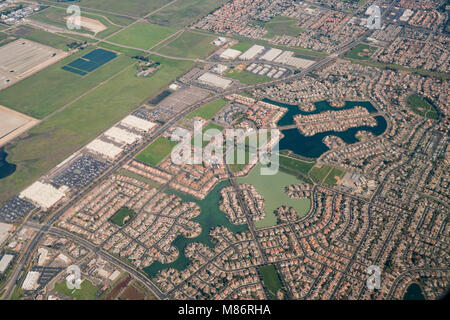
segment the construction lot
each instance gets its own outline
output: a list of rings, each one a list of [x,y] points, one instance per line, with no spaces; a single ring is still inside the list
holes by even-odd
[[[0,47],[0,90],[46,67],[67,56],[69,54],[63,51],[28,40],[23,39],[19,39],[4,46]]]

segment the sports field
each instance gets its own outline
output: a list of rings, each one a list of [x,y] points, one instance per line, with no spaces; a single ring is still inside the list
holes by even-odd
[[[264,28],[268,31],[267,32],[264,37],[267,38],[272,38],[276,36],[281,36],[285,35],[290,36],[297,36],[305,30],[297,25],[297,19],[281,16],[276,16],[268,22],[264,24]]]
[[[210,119],[228,103],[226,100],[222,99],[218,99],[205,105],[189,114],[186,118],[188,119],[192,119],[194,117],[200,117],[206,120]]]
[[[183,31],[181,35],[175,36],[167,41],[167,43],[163,43],[155,49],[160,53],[172,56],[180,57],[195,58],[205,58],[218,49],[215,45],[211,44],[217,37],[206,34],[193,31]]]
[[[418,94],[413,94],[407,97],[407,104],[411,109],[413,112],[419,115],[435,120],[439,118],[439,115],[434,106],[430,103],[422,96]]]
[[[134,61],[128,57],[120,56],[84,78],[88,78],[105,69],[111,72],[111,66],[121,60],[123,64],[122,68],[114,73],[114,76],[69,105],[63,110],[57,113],[44,122],[39,124],[31,129],[28,136],[14,143],[7,148],[8,161],[17,165],[16,171],[11,175],[3,179],[0,185],[0,203],[16,194],[63,160],[117,122],[151,96],[155,94],[193,66],[193,62],[168,60],[157,56],[149,56],[150,59],[161,63],[160,69],[149,77],[139,78],[135,76]],[[34,94],[34,99],[38,100],[43,92],[54,94],[53,90],[48,91],[35,89]],[[81,78],[71,73],[62,70],[58,71],[74,77]],[[67,100],[66,95],[60,95],[61,99]],[[25,80],[16,85],[22,85]],[[0,92],[2,98],[4,92]],[[74,97],[80,97],[79,93]],[[66,93],[73,95],[70,91]],[[70,85],[69,81],[66,85]]]
[[[137,155],[136,159],[140,161],[151,165],[156,166],[171,153],[173,147],[177,145],[177,142],[169,140],[163,137],[160,137],[145,149],[138,155]]]
[[[120,227],[124,226],[127,223],[133,218],[136,214],[133,210],[126,207],[123,207],[117,211],[111,218],[110,221]]]
[[[149,17],[149,20],[155,23],[168,25],[180,28],[191,24],[205,15],[222,5],[227,0],[179,0],[155,13]]]
[[[264,219],[259,221],[255,222],[255,227],[259,228],[273,226],[277,224],[277,219],[274,211],[282,205],[286,205],[295,209],[300,217],[304,216],[310,209],[310,199],[305,198],[297,199],[290,199],[285,192],[285,187],[294,184],[299,184],[303,182],[302,180],[281,171],[274,175],[260,175],[261,164],[257,164],[252,170],[248,176],[237,179],[238,183],[243,184],[252,184],[255,188],[263,197],[265,201],[265,211],[266,215]]]
[[[325,184],[331,187],[332,186],[337,185],[335,184],[339,181],[337,180],[341,178],[344,176],[345,172],[341,170],[336,168],[332,168],[332,169],[328,174],[323,182]]]
[[[144,22],[139,22],[128,28],[122,31],[108,39],[112,42],[124,45],[142,49],[148,49],[152,47],[176,32],[176,30],[172,28],[153,24]]]
[[[57,292],[65,296],[73,298],[77,300],[95,300],[99,298],[96,295],[96,293],[99,289],[99,287],[93,284],[88,280],[83,280],[80,286],[80,290],[72,290],[67,287],[66,281],[59,282],[55,283],[54,287]]]
[[[370,56],[379,48],[363,44],[359,44],[351,50],[345,54],[345,57],[352,59],[362,60],[366,60],[370,58]]]

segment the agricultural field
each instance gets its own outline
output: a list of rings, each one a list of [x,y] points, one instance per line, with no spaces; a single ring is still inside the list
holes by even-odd
[[[285,35],[294,37],[297,36],[305,30],[297,25],[297,19],[281,16],[276,16],[268,22],[264,24],[264,27],[267,31],[265,38],[273,38],[276,36],[281,36]]]
[[[73,298],[77,300],[95,300],[100,298],[96,296],[96,293],[99,289],[99,287],[93,284],[89,280],[85,280],[81,283],[79,291],[75,289],[73,290],[69,289],[65,281],[60,282],[55,284],[54,289],[59,293],[65,296]]]
[[[83,77],[71,72],[62,70],[63,66],[92,51],[93,50],[86,51],[84,50],[62,60],[0,92],[0,104],[38,119],[41,119],[82,95],[102,82],[113,76],[125,68],[133,63],[133,60],[124,56],[120,56],[94,71]]]
[[[219,7],[227,0],[180,0],[166,7],[152,15],[150,15],[149,20],[155,23],[160,24],[168,25],[179,28],[187,26]]]
[[[268,298],[272,300],[277,299],[277,294],[280,290],[283,292],[282,288],[282,284],[279,277],[278,273],[274,265],[267,265],[259,267],[259,271],[262,277],[262,278],[264,285],[268,292]]]
[[[23,38],[40,43],[46,45],[62,50],[66,51],[70,50],[68,45],[79,40],[72,38],[53,33],[50,33],[43,30],[33,29],[33,31],[27,35],[23,36]]]
[[[151,48],[177,31],[172,28],[153,24],[144,22],[139,22],[128,28],[109,38],[109,41],[124,45],[142,49],[147,49]]]
[[[135,0],[131,1],[115,0],[81,0],[83,1],[77,4],[82,8],[89,8],[114,13],[118,15],[136,17],[142,17],[158,9],[171,2],[173,0]],[[61,4],[60,2],[53,0],[56,3]]]
[[[5,150],[8,154],[8,161],[17,165],[16,171],[11,175],[3,179],[0,185],[0,203],[16,194],[49,170],[54,167],[73,153],[110,127],[140,105],[144,101],[155,94],[170,83],[175,78],[193,67],[193,63],[188,61],[175,61],[156,56],[149,56],[150,59],[161,63],[160,69],[149,77],[139,78],[135,76],[136,72],[132,58],[124,57],[124,66],[109,79],[84,95],[77,100],[69,104],[62,110],[51,117],[46,121],[37,125],[30,130],[28,136],[12,144]],[[108,67],[120,60],[120,56],[107,64]],[[36,100],[42,92],[48,92],[41,90],[34,92]],[[66,74],[74,77],[81,78],[74,74],[61,70]],[[4,92],[0,92],[0,104],[4,104],[1,98]],[[103,67],[92,73],[95,74],[105,68]],[[60,96],[66,100],[66,96]],[[27,80],[23,80],[19,85]]]
[[[95,35],[102,38],[107,36],[117,31],[121,28],[131,23],[131,19],[121,17],[119,21],[116,17],[115,22],[112,22],[108,15],[83,11],[80,30],[74,29],[73,31]],[[66,12],[66,8],[54,7],[49,7],[31,16],[31,19],[37,21],[65,29],[67,28],[66,19],[69,16]]]
[[[222,99],[218,99],[205,105],[189,114],[186,118],[191,119],[195,117],[200,117],[206,120],[210,119],[228,103],[226,100]]]
[[[421,116],[424,116],[430,119],[436,120],[440,117],[437,111],[434,106],[430,103],[422,96],[418,94],[413,94],[407,97],[407,104],[411,109],[413,112]]]
[[[347,53],[346,52],[345,57],[352,59],[362,60],[366,60],[370,58],[370,56],[379,48],[363,44],[358,44],[358,45]]]
[[[282,205],[286,205],[295,209],[300,217],[303,217],[309,210],[311,205],[310,200],[306,198],[296,199],[289,198],[285,192],[285,187],[294,184],[301,184],[303,181],[289,174],[280,171],[274,175],[260,175],[261,164],[259,164],[254,167],[248,176],[239,178],[236,180],[241,184],[251,184],[255,187],[256,191],[262,195],[265,201],[265,211],[266,215],[263,220],[255,222],[255,227],[258,228],[273,226],[277,224],[277,219],[274,211]]]
[[[226,77],[234,79],[239,81],[243,84],[250,85],[262,83],[267,82],[272,80],[271,78],[252,73],[244,70],[239,72],[235,70],[231,69],[226,73],[225,74]]]
[[[120,227],[124,226],[127,223],[133,219],[133,218],[136,214],[133,210],[126,207],[123,207],[117,211],[111,218],[110,221]]]
[[[77,59],[62,67],[62,69],[71,72],[78,74],[83,76],[95,70],[103,65],[108,62],[117,57],[116,53],[102,49],[96,49],[81,57]]]
[[[191,58],[205,58],[215,51],[217,47],[211,43],[217,38],[211,35],[188,30],[190,31],[184,31],[179,35],[175,36],[167,41],[167,43],[164,43],[156,49],[157,52],[171,56]]]
[[[172,149],[177,145],[177,142],[169,140],[163,137],[160,137],[140,153],[136,158],[136,159],[140,161],[151,165],[156,166],[171,153]]]

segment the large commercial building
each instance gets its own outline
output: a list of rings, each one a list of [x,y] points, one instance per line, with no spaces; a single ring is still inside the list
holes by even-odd
[[[46,210],[54,205],[63,198],[68,190],[68,187],[62,186],[64,187],[57,188],[50,184],[37,181],[20,193],[19,197],[30,201],[34,203],[43,209]]]
[[[0,275],[4,273],[8,268],[10,264],[14,257],[13,255],[9,254],[4,254],[0,260]]]
[[[222,89],[226,89],[232,82],[231,80],[223,78],[211,73],[207,72],[198,78],[199,81],[211,86],[217,87]]]
[[[263,52],[265,48],[262,46],[258,45],[254,45],[251,47],[240,56],[239,59],[244,60],[249,60],[253,59],[258,55]]]

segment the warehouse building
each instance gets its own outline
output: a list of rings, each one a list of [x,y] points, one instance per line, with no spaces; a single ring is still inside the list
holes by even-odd
[[[37,289],[38,287],[38,280],[41,274],[40,272],[34,271],[29,271],[22,285],[22,289],[28,291],[32,291]]]
[[[98,154],[107,159],[112,161],[116,159],[123,151],[123,149],[114,145],[110,143],[105,142],[99,139],[96,139],[87,145],[86,148],[90,151],[94,153]]]
[[[0,260],[0,275],[2,275],[8,268],[10,264],[14,258],[14,255],[8,254],[4,254]]]
[[[220,58],[224,59],[228,59],[233,60],[237,58],[242,53],[241,51],[229,48],[225,50],[220,54]]]
[[[225,89],[230,86],[232,82],[231,80],[223,78],[211,73],[207,72],[198,78],[199,81],[205,84],[223,89]]]
[[[249,60],[253,59],[258,55],[262,53],[265,49],[263,46],[257,45],[253,45],[253,46],[243,53],[239,58],[239,59],[244,60]]]
[[[50,184],[37,181],[20,193],[19,196],[20,198],[29,200],[45,210],[53,206],[61,200],[69,189],[68,187],[64,186],[57,188]]]
[[[104,133],[108,138],[110,138],[116,142],[121,143],[129,144],[133,144],[134,143],[142,138],[142,136],[132,133],[126,130],[121,129],[117,127],[112,127]]]
[[[133,115],[130,115],[121,120],[120,124],[125,126],[131,128],[137,129],[144,132],[148,132],[156,126],[156,124],[147,120],[142,119],[137,117]]]

